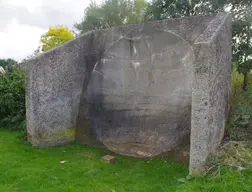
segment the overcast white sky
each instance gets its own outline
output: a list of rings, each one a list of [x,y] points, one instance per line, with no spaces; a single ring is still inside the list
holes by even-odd
[[[59,24],[68,26],[71,29],[74,23],[80,20],[83,16],[84,10],[90,2],[90,0],[0,0],[0,58],[12,58],[19,61],[26,57],[28,55],[32,54],[34,50],[38,47],[39,40],[41,35],[47,31],[49,27]],[[95,2],[99,2],[102,0],[98,0]]]

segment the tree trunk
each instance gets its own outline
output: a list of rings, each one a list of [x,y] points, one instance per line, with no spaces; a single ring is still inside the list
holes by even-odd
[[[246,90],[247,84],[247,73],[243,73],[244,78],[243,81],[243,90]]]

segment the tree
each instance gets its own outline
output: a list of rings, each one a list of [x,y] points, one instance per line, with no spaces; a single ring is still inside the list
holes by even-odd
[[[122,25],[129,24],[142,23],[140,22],[144,21],[145,12],[147,8],[147,2],[144,0],[105,0],[101,5],[97,5],[95,1],[91,1],[91,2],[87,8],[85,9],[85,13],[83,18],[81,22],[76,24],[75,25],[75,29],[76,28],[82,33],[92,30],[103,29]]]
[[[25,74],[17,68],[13,66],[13,70],[11,73],[7,72],[2,75],[0,75],[0,127],[5,127],[11,129],[22,129],[22,131],[25,127],[25,93]]]
[[[39,48],[39,52],[43,51],[42,52],[50,50],[53,48],[58,46],[74,38],[74,35],[68,28],[61,25],[58,25],[54,27],[50,27],[48,31],[44,34],[41,36],[40,40],[40,44],[41,44]]]
[[[232,5],[233,21],[233,59],[237,66],[237,69],[239,73],[243,74],[244,79],[243,82],[243,89],[245,90],[247,86],[247,76],[248,72],[252,69],[252,57],[251,59],[252,51],[251,37],[252,29],[252,1],[244,1],[243,3],[234,1]]]
[[[160,20],[170,18],[177,18],[186,16],[190,16],[206,14],[212,13],[220,11],[223,11],[226,4],[227,4],[227,0],[183,0],[179,1],[175,0],[153,0],[151,1],[153,2],[149,3],[148,10],[146,14],[147,20]]]
[[[0,59],[0,66],[4,68],[6,70],[11,70],[13,67],[14,66],[18,64],[18,62],[12,59],[8,58],[9,59]]]

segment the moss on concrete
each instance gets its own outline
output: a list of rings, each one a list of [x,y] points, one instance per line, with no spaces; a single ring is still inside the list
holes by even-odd
[[[74,141],[75,139],[75,129],[73,128],[66,128],[66,129],[49,132],[36,134],[37,135],[33,135],[31,141],[33,145],[38,147],[55,146],[62,145],[70,143]]]

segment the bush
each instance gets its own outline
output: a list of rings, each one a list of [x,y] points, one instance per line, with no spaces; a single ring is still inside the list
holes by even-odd
[[[252,130],[252,73],[248,73],[248,84],[246,91],[244,91],[242,87],[243,83],[243,75],[239,74],[234,66],[232,74],[232,85],[231,102],[230,100],[231,107],[228,129],[228,136],[232,139],[239,140],[243,140],[252,139],[252,134],[251,136]]]
[[[3,75],[0,75],[0,127],[5,127],[11,129],[15,129],[24,130],[25,128],[25,76],[24,72],[14,68],[12,72],[9,72]]]

